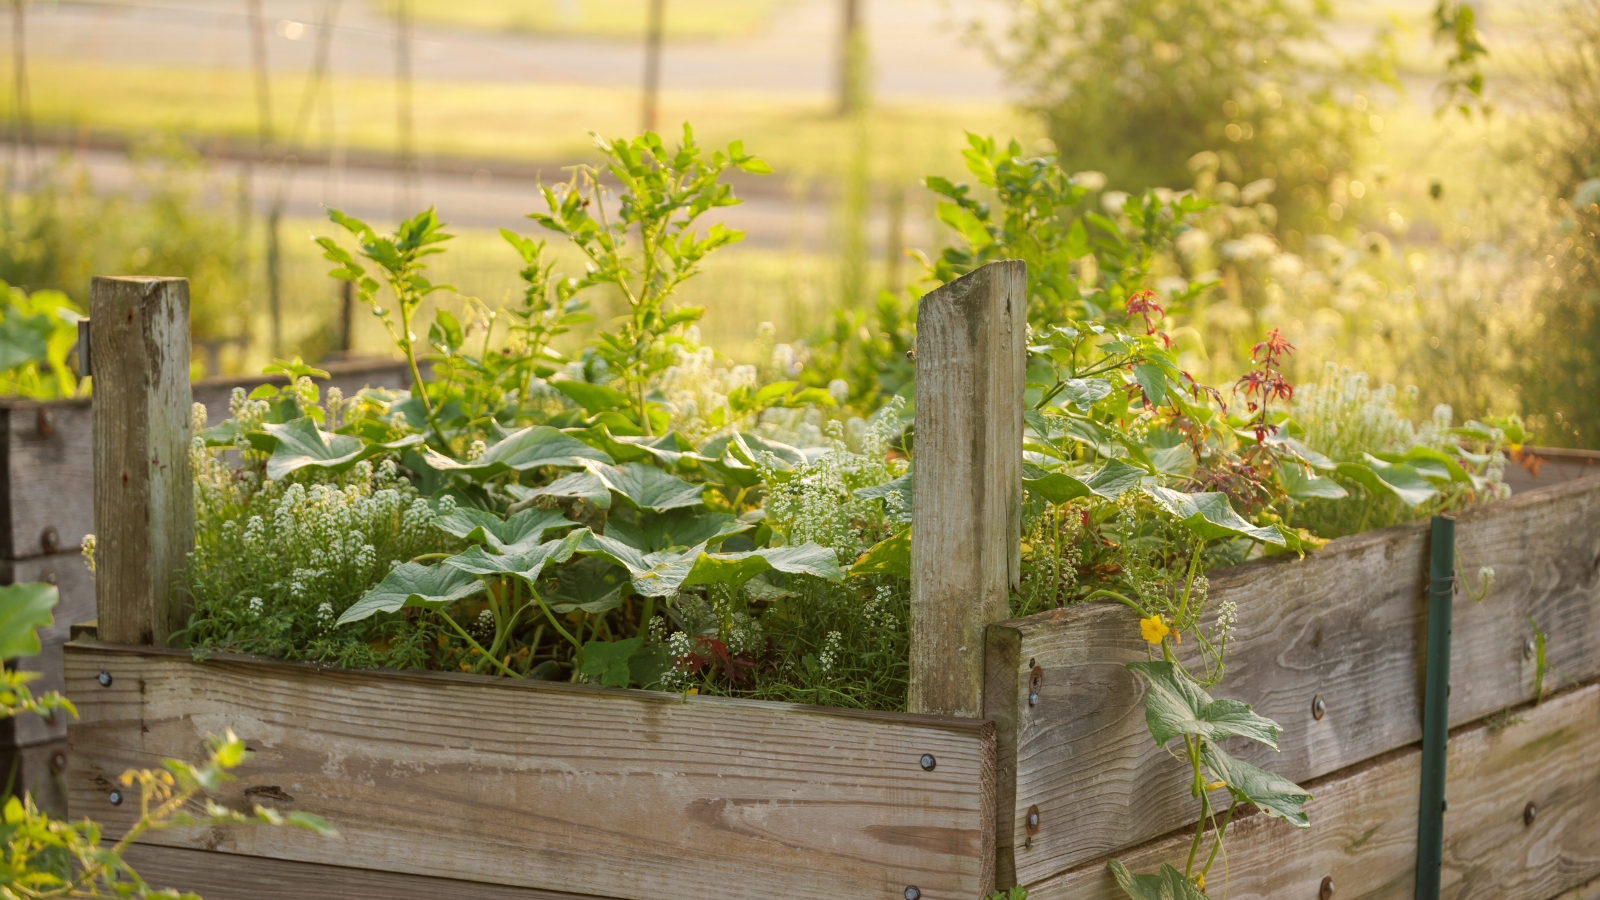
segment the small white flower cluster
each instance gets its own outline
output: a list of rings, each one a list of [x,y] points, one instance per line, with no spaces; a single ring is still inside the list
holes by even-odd
[[[835,630],[828,633],[823,647],[818,656],[818,667],[824,675],[830,673],[836,664],[842,651],[842,634]]]
[[[899,619],[892,609],[894,594],[893,588],[886,584],[877,588],[872,598],[867,601],[863,608],[862,618],[871,628],[881,631],[893,631],[899,628]]]
[[[686,337],[686,344],[673,347],[677,361],[660,375],[655,386],[665,399],[671,415],[671,427],[696,442],[722,429],[708,424],[714,413],[721,409],[722,428],[737,426],[737,417],[729,407],[728,394],[741,387],[754,387],[758,381],[756,368],[748,365],[718,366],[712,348],[698,346],[698,333],[691,326]]]
[[[667,653],[674,663],[673,667],[662,675],[660,679],[661,686],[667,690],[682,690],[687,687],[690,677],[685,668],[687,658],[693,651],[692,638],[686,632],[678,631],[669,636],[666,641]]]
[[[785,474],[767,470],[762,473],[770,488],[765,505],[767,522],[792,545],[812,541],[835,550],[843,561],[853,560],[863,549],[862,523],[881,522],[885,517],[880,500],[855,498],[853,491],[888,483],[904,473],[907,463],[887,458],[888,447],[899,431],[898,411],[901,403],[893,400],[864,427],[859,437],[859,451],[851,450],[845,440],[845,427],[834,422],[832,447],[813,461]],[[901,512],[897,506],[889,515]]]
[[[1218,616],[1215,626],[1215,642],[1221,644],[1230,639],[1237,624],[1238,614],[1237,604],[1231,599],[1223,602],[1220,607]]]

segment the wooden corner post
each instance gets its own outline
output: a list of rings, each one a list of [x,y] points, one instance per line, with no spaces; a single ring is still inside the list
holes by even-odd
[[[909,709],[913,712],[972,717],[983,716],[985,626],[1008,618],[1008,595],[1020,577],[1021,476],[1026,345],[1026,265],[1015,260],[991,263],[922,297],[918,307],[914,425],[914,481],[911,573]]]
[[[96,583],[98,638],[111,643],[164,645],[172,633],[186,626],[187,614],[176,577],[193,545],[193,488],[189,454],[191,419],[189,309],[188,281],[182,278],[94,277],[90,295],[90,350],[93,384],[94,519],[97,547]]]

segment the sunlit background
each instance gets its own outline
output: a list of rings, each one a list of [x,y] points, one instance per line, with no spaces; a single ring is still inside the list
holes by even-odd
[[[1177,249],[1191,267],[1214,268],[1219,284],[1187,314],[1179,336],[1187,362],[1218,380],[1236,373],[1241,350],[1276,326],[1298,346],[1295,374],[1314,380],[1330,362],[1418,389],[1422,409],[1449,402],[1459,417],[1521,410],[1545,443],[1592,444],[1600,421],[1600,286],[1594,257],[1600,245],[1600,5],[1522,0],[1353,0],[1322,5],[1282,0],[87,0],[12,1],[3,109],[6,135],[0,280],[30,289],[57,288],[82,304],[91,274],[181,274],[193,280],[195,354],[209,374],[254,370],[274,358],[391,355],[390,339],[363,308],[352,315],[310,236],[334,232],[321,209],[335,207],[382,227],[431,204],[459,237],[434,268],[444,305],[504,303],[518,292],[517,258],[497,230],[535,234],[540,188],[597,159],[590,132],[618,138],[650,127],[675,136],[686,121],[709,146],[740,139],[776,171],[733,179],[743,204],[722,214],[746,239],[710,261],[679,299],[708,307],[700,335],[733,361],[751,361],[762,321],[783,341],[815,345],[874,326],[880,291],[905,299],[948,236],[923,177],[963,178],[967,132],[1017,140],[1024,156],[1058,153],[1068,170],[1104,172],[1104,196],[1156,187],[1196,191],[1218,203]],[[1468,53],[1452,28],[1466,9],[1487,54]]]

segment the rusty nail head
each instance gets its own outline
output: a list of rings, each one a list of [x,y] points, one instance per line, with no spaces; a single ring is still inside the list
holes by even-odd
[[[1040,824],[1040,814],[1037,805],[1032,805],[1028,810],[1025,821],[1025,829],[1028,835],[1034,835],[1038,833]]]
[[[48,566],[43,568],[41,575],[41,579],[45,584],[58,585],[58,576],[54,566]]]
[[[43,549],[46,553],[54,553],[59,549],[60,541],[60,536],[58,531],[53,525],[45,529],[41,536],[41,542]]]
[[[58,751],[51,755],[50,764],[53,772],[59,774],[65,770],[67,763],[67,759],[64,752]]]
[[[97,676],[97,682],[103,687],[110,687],[113,681],[113,679],[110,673],[106,671],[101,671]]]
[[[1043,671],[1042,667],[1035,666],[1031,669],[1030,676],[1030,690],[1037,691],[1042,687]]]
[[[1029,692],[1028,703],[1031,707],[1037,705],[1039,698],[1037,691]]]
[[[36,414],[36,425],[37,431],[40,436],[47,436],[51,434],[53,430],[53,417],[49,409],[44,407],[38,407]]]
[[[123,800],[122,793],[118,790],[114,790],[110,792],[108,799],[113,806],[120,806]]]
[[[931,754],[923,754],[920,759],[921,768],[926,771],[933,771],[936,767],[937,762],[935,757]]]
[[[1313,700],[1312,707],[1312,714],[1314,719],[1319,721],[1324,718],[1326,710],[1326,703],[1320,695],[1316,695]]]
[[[1330,900],[1334,893],[1334,885],[1331,876],[1326,876],[1321,883],[1318,896],[1320,900]]]
[[[1523,819],[1526,826],[1531,826],[1535,821],[1537,814],[1537,808],[1534,802],[1530,801],[1526,806],[1523,813]]]
[[[906,358],[909,360],[915,360],[915,349],[911,349],[906,352]],[[909,894],[911,889],[908,889],[908,896]]]
[[[921,894],[920,889],[913,885],[905,887],[903,895],[906,900],[920,900]]]

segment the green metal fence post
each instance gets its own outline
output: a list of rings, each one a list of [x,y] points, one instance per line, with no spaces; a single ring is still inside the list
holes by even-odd
[[[1443,814],[1445,810],[1446,758],[1449,724],[1450,656],[1455,550],[1455,520],[1447,516],[1435,516],[1432,520],[1427,620],[1427,640],[1425,666],[1422,760],[1417,843],[1416,900],[1438,900],[1440,895],[1443,843]]]

